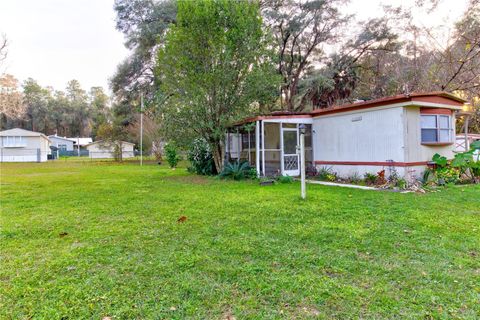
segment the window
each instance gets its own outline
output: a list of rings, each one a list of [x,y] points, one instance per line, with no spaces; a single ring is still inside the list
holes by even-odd
[[[421,115],[421,143],[447,143],[452,141],[453,132],[452,123],[451,117],[447,115]]]
[[[3,137],[3,146],[6,147],[21,147],[25,146],[25,142],[24,137],[20,136],[5,136],[7,137]]]
[[[61,151],[66,151],[67,149],[67,145],[65,144],[58,144],[58,149]]]
[[[246,133],[243,133],[242,136],[242,150],[249,149],[249,147],[252,149],[254,149],[256,144],[255,143],[255,131],[251,131],[250,134]]]

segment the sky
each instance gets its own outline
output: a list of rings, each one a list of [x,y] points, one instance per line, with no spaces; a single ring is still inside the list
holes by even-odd
[[[9,52],[7,60],[0,71],[12,74],[21,81],[30,77],[35,79],[43,86],[52,86],[56,89],[63,90],[70,79],[78,79],[85,89],[95,86],[102,86],[108,90],[108,80],[114,73],[117,65],[128,56],[129,52],[123,45],[124,41],[123,35],[115,29],[115,13],[113,9],[113,0],[0,0],[0,33],[6,34],[9,41]],[[436,26],[439,34],[447,35],[445,29],[439,25],[449,25],[461,16],[466,8],[467,0],[440,0],[439,10],[434,14],[428,14],[424,12],[417,12],[416,19],[426,26]],[[412,6],[415,0],[351,0],[347,7],[347,12],[357,14],[359,20],[382,14],[381,4]],[[439,39],[441,44],[445,39]]]
[[[12,74],[18,79],[23,81],[29,77],[36,79],[42,86],[52,86],[56,89],[64,89],[68,81],[77,78],[85,89],[95,86],[108,87],[108,80],[113,74],[117,65],[128,56],[128,50],[123,46],[124,40],[123,35],[115,29],[115,14],[113,8],[113,0],[0,0],[0,33],[6,34],[9,43],[7,60],[1,71]]]

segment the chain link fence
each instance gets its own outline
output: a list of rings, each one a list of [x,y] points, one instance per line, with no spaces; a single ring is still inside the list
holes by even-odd
[[[2,147],[0,150],[0,163],[15,162],[36,162],[59,161],[66,161],[90,163],[103,162],[113,162],[120,161],[130,163],[140,163],[140,152],[136,150],[134,151],[123,151],[121,160],[115,158],[112,152],[104,151],[96,151],[81,150],[79,157],[78,151],[60,152],[60,150],[54,150],[42,151],[41,149],[11,148]],[[143,162],[145,163],[156,164],[160,162],[151,152],[143,152]]]

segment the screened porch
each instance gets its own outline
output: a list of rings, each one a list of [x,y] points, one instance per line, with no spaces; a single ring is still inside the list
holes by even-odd
[[[253,167],[255,167],[259,176],[276,176],[281,175],[298,176],[300,173],[300,153],[298,148],[300,139],[299,125],[302,123],[306,125],[305,142],[305,154],[306,168],[313,167],[312,118],[304,117],[295,118],[289,117],[269,117],[254,120],[231,127],[227,132],[226,145],[226,161],[231,162],[239,161],[241,162],[246,161]]]

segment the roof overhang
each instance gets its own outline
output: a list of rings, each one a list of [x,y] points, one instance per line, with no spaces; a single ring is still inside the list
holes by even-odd
[[[247,118],[233,124],[233,127],[242,125],[258,121],[262,121],[279,122],[283,120],[288,121],[295,121],[295,119],[307,119],[339,113],[357,112],[367,109],[378,109],[398,107],[416,107],[443,108],[457,111],[457,114],[462,111],[466,100],[460,98],[447,92],[429,92],[427,93],[417,93],[397,95],[383,98],[348,104],[322,109],[317,109],[310,112],[275,112],[271,114]]]
[[[103,143],[112,143],[109,141],[105,142],[102,140],[97,140],[99,141],[95,141],[85,145],[85,147],[96,144]],[[124,141],[119,141],[123,143],[121,144],[126,144],[135,145],[135,143]]]
[[[445,92],[437,93],[433,92],[431,93],[422,93],[406,95],[400,95],[378,99],[370,100],[362,102],[349,104],[323,109],[315,110],[311,112],[312,116],[315,117],[331,114],[382,107],[402,107],[415,106],[426,107],[445,108],[453,110],[461,110],[466,101],[462,99]]]
[[[264,115],[246,118],[234,124],[233,126],[237,126],[258,121],[267,120],[282,120],[303,119],[307,119],[312,118],[312,115],[308,112],[299,113],[279,112],[275,112],[269,115]]]

